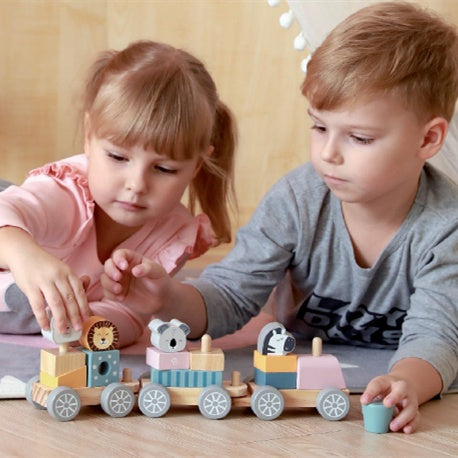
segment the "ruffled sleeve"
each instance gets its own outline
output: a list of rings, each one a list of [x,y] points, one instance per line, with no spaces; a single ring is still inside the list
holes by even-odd
[[[130,239],[121,245],[123,247],[130,248],[146,256],[152,260],[160,264],[172,275],[182,268],[186,261],[200,256],[206,252],[209,248],[216,245],[216,240],[212,233],[211,224],[207,215],[203,214],[193,216],[181,205],[163,220],[144,227]]]
[[[57,162],[51,163],[31,171],[28,177],[21,186],[11,186],[1,193],[1,200],[0,225],[9,225],[20,227],[30,233],[43,246],[59,249],[79,245],[93,223],[94,203],[90,194],[87,179],[87,161],[85,155],[78,155]]]

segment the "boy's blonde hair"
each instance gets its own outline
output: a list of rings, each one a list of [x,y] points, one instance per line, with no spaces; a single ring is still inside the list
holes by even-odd
[[[450,121],[453,114],[458,93],[458,39],[456,27],[446,23],[436,15],[410,3],[402,2],[382,2],[361,9],[336,26],[313,55],[307,67],[307,72],[301,90],[314,108],[327,110],[336,108],[361,97],[392,92],[423,121],[439,116]]]
[[[194,215],[197,202],[210,219],[217,243],[231,241],[230,207],[235,201],[233,178],[234,168],[234,155],[237,141],[236,124],[230,111],[219,98],[215,84],[202,62],[187,52],[162,43],[147,41],[137,41],[121,51],[104,51],[93,65],[87,79],[83,110],[89,115],[91,130],[96,135],[122,147],[139,146],[175,160],[187,160],[199,155],[203,165],[189,186],[189,208]],[[215,148],[210,156],[205,153],[211,144]]]

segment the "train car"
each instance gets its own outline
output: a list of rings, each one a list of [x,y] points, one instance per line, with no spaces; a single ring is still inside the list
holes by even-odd
[[[149,417],[161,417],[174,405],[198,405],[200,412],[206,417],[212,419],[220,419],[225,417],[233,407],[250,407],[257,417],[263,420],[272,420],[278,417],[285,408],[315,407],[324,419],[331,420],[340,420],[346,416],[350,407],[349,399],[342,371],[337,358],[332,355],[322,353],[322,339],[314,338],[312,345],[312,353],[308,355],[294,354],[295,340],[286,330],[282,324],[275,322],[267,324],[259,334],[257,348],[254,352],[253,363],[255,374],[254,381],[247,384],[240,381],[240,374],[233,371],[231,381],[223,381],[224,355],[221,350],[212,348],[210,336],[204,335],[201,342],[201,349],[188,351],[168,346],[167,342],[175,343],[177,335],[181,335],[182,342],[189,329],[182,322],[166,323],[154,319],[151,326],[153,347],[147,348],[147,363],[151,368],[151,375],[149,379],[142,379],[138,402],[140,410]],[[165,336],[160,343],[158,335]]]
[[[40,353],[40,374],[29,380],[26,386],[26,398],[36,409],[47,409],[50,415],[59,421],[70,421],[77,416],[82,406],[100,404],[103,410],[112,417],[124,417],[130,413],[135,404],[140,385],[139,381],[132,380],[130,369],[120,370],[120,353],[116,348],[119,336],[115,325],[102,317],[92,316],[84,325],[82,331],[76,333],[70,326],[66,334],[61,334],[55,329],[53,319],[50,320],[51,327],[50,331],[43,331],[44,336],[59,346],[58,348],[42,349]],[[81,346],[77,348],[69,347],[69,343],[78,340]]]
[[[152,345],[146,349],[146,363],[150,368],[149,372],[138,380],[132,380],[129,369],[120,371],[120,356],[116,346],[118,335],[116,327],[104,318],[95,316],[85,323],[81,332],[76,334],[70,327],[66,335],[57,333],[51,320],[51,331],[42,333],[60,348],[40,350],[40,375],[27,382],[26,398],[37,409],[47,409],[50,415],[59,421],[69,421],[77,416],[82,406],[100,404],[103,410],[112,417],[123,417],[129,414],[137,402],[140,410],[147,417],[156,418],[165,415],[172,406],[198,406],[202,415],[209,419],[221,419],[228,415],[233,407],[250,407],[256,416],[263,420],[275,420],[285,408],[314,407],[326,420],[341,420],[347,415],[350,405],[348,393],[338,360],[332,355],[321,354],[321,339],[314,338],[312,354],[294,354],[295,340],[279,322],[269,323],[261,330],[253,357],[254,381],[247,383],[241,382],[239,371],[233,371],[231,381],[223,380],[225,358],[222,349],[213,348],[210,335],[203,335],[200,349],[186,350],[189,327],[176,319],[166,322],[154,318],[150,324]],[[78,339],[82,347],[70,348],[68,343]]]

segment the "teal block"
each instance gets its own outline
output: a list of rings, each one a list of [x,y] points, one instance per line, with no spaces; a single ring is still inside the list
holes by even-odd
[[[120,354],[119,350],[93,351],[81,348],[81,350],[86,354],[87,376],[87,386],[92,387],[105,386],[114,382],[119,382],[120,378]]]
[[[184,369],[185,370],[160,370],[153,368],[151,370],[151,382],[157,383],[167,387],[205,387],[211,385],[217,385],[222,386],[223,376],[223,371],[204,371]]]
[[[297,372],[264,372],[256,368],[255,369],[255,383],[258,385],[267,385],[272,386],[279,389],[296,389]]]

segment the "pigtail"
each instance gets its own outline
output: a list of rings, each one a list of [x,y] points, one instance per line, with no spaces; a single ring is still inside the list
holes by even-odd
[[[231,241],[231,233],[230,210],[237,208],[234,185],[234,156],[237,143],[237,134],[236,123],[230,109],[219,100],[215,117],[215,123],[211,143],[214,147],[213,153],[208,157],[203,158],[203,164],[190,186],[189,191],[191,211],[194,213],[195,202],[198,201],[202,210],[209,218],[218,244]]]

